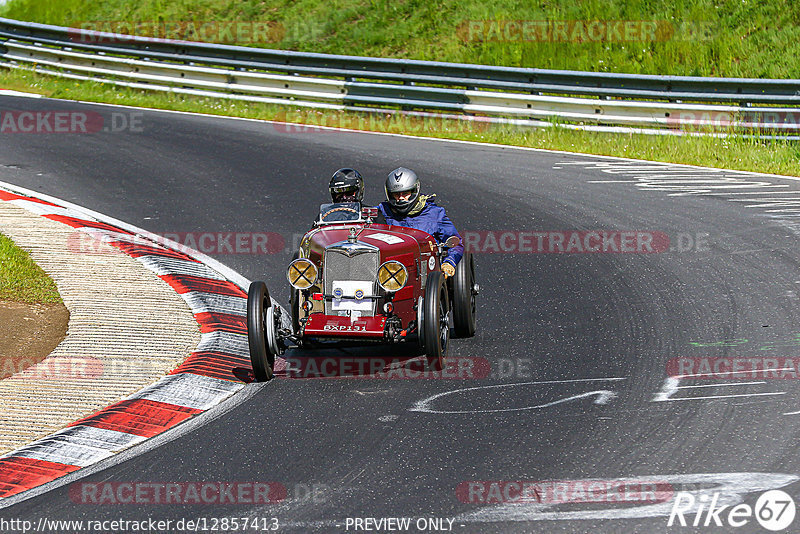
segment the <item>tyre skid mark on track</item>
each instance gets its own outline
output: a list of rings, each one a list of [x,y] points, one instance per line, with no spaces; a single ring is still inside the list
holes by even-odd
[[[70,226],[110,245],[135,258],[178,292],[190,307],[202,332],[201,342],[182,364],[156,383],[61,430],[0,457],[0,506],[4,499],[21,493],[98,462],[155,436],[221,403],[239,391],[252,380],[244,317],[246,313],[246,293],[222,274],[187,254],[178,246],[169,249],[170,243],[153,240],[104,222],[70,207],[0,189],[0,201],[11,202],[41,216]]]

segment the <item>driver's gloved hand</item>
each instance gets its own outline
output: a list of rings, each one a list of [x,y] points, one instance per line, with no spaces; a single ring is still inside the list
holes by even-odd
[[[452,277],[455,273],[455,268],[451,263],[447,262],[446,262],[442,264],[441,269],[443,273],[446,278]]]

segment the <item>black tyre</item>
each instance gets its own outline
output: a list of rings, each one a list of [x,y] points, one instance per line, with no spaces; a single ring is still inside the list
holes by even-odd
[[[247,313],[247,326],[250,357],[255,379],[259,381],[267,381],[273,377],[274,355],[268,350],[265,338],[265,321],[267,309],[272,305],[266,284],[262,281],[256,281],[251,283],[248,294]]]
[[[424,342],[425,351],[429,366],[436,370],[444,369],[449,341],[449,306],[447,290],[444,278],[441,272],[436,271],[429,274],[425,291],[423,328]]]
[[[474,258],[471,253],[466,252],[457,266],[453,281],[453,300],[452,304],[455,336],[462,338],[471,337],[475,335],[476,321],[476,302]]]

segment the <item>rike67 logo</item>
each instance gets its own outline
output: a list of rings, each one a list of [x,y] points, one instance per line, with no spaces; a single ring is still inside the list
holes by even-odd
[[[793,523],[796,512],[795,504],[791,496],[780,490],[770,490],[760,495],[754,506],[744,503],[734,505],[724,504],[726,496],[717,492],[711,495],[702,494],[698,497],[688,492],[677,492],[668,521],[668,526],[695,527],[720,527],[727,526],[736,528],[748,526],[753,527],[753,519],[763,528],[770,531],[783,531]]]

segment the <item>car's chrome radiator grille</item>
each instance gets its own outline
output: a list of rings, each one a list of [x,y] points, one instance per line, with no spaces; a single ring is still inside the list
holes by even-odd
[[[333,294],[333,281],[373,281],[373,292],[379,264],[379,256],[378,251],[370,251],[357,254],[351,257],[337,249],[329,249],[325,253],[323,276],[324,282],[324,294],[329,295]],[[325,305],[325,314],[334,314],[331,301],[326,298]],[[362,315],[375,315],[376,302],[372,301],[371,313],[366,312]]]

